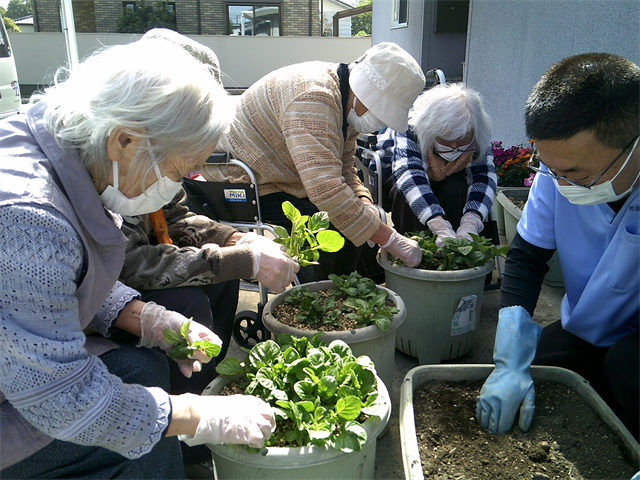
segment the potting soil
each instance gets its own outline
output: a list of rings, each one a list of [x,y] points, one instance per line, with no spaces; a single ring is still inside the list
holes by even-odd
[[[629,479],[640,469],[640,465],[633,465],[620,439],[601,419],[597,413],[578,393],[565,385],[549,382],[536,383],[536,409],[530,430],[524,434],[517,426],[517,418],[513,429],[505,434],[491,435],[475,422],[476,403],[483,381],[446,382],[430,381],[415,389],[413,400],[416,429],[422,465],[425,478],[438,480],[503,479],[517,479],[536,480]]]

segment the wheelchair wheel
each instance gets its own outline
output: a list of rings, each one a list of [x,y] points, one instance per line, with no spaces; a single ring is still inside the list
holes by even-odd
[[[264,326],[261,320],[256,312],[248,310],[236,313],[232,333],[234,339],[239,346],[250,349],[256,344],[269,339],[271,335],[269,331]]]

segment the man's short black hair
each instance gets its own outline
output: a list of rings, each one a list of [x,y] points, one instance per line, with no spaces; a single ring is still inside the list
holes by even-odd
[[[588,53],[568,57],[555,64],[542,76],[533,89],[525,107],[525,123],[528,137],[537,140],[565,140],[583,131],[593,132],[598,140],[604,147],[622,149],[639,134],[640,101],[640,67],[624,57],[606,53]]]

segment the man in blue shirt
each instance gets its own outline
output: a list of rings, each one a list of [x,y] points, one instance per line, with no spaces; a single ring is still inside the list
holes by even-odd
[[[592,53],[569,57],[552,66],[537,83],[527,101],[525,119],[527,133],[534,141],[540,165],[507,259],[501,293],[499,319],[494,350],[495,368],[483,387],[477,403],[477,421],[494,434],[510,430],[519,411],[519,427],[525,431],[529,428],[534,410],[534,389],[529,370],[531,364],[552,365],[571,369],[586,378],[637,439],[639,427],[639,401],[640,231],[640,149],[638,145],[640,130],[640,68],[629,60],[612,54]],[[567,290],[561,305],[561,319],[543,329],[531,320],[548,260],[557,248]]]

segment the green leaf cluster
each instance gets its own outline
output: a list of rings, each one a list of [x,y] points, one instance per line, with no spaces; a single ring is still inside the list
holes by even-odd
[[[405,236],[418,242],[424,259],[418,268],[424,268],[435,264],[439,265],[434,270],[445,271],[467,269],[482,266],[497,256],[506,256],[509,246],[497,247],[488,239],[474,234],[470,234],[473,240],[450,238],[442,238],[444,246],[439,248],[435,243],[437,235],[432,235],[430,231],[425,230],[420,232],[406,233]],[[400,265],[404,263],[399,260],[393,260]]]
[[[385,305],[388,294],[385,290],[378,289],[375,283],[370,278],[364,277],[353,271],[350,275],[340,275],[330,274],[329,277],[334,283],[333,295],[325,299],[317,292],[312,292],[306,287],[302,286],[293,288],[285,298],[285,301],[298,307],[299,311],[296,316],[298,321],[309,324],[319,323],[338,324],[342,313],[348,318],[356,321],[358,328],[376,324],[383,331],[389,330],[393,317],[399,310],[394,307]],[[336,295],[345,298],[341,308],[337,308]]]
[[[266,446],[329,446],[345,452],[360,451],[367,440],[367,434],[361,423],[368,415],[378,415],[380,408],[377,379],[374,365],[368,357],[363,356],[356,358],[347,344],[339,339],[328,344],[319,340],[319,336],[297,338],[287,334],[280,334],[275,341],[269,340],[255,345],[249,352],[243,363],[235,358],[226,358],[216,368],[217,372],[224,375],[241,375],[245,394],[254,395],[269,403],[273,408],[278,426],[275,432],[267,442]]]
[[[330,221],[327,212],[317,212],[310,217],[306,215],[301,215],[300,211],[292,204],[286,200],[282,205],[283,212],[293,225],[290,234],[283,226],[275,226],[275,231],[279,238],[275,238],[274,241],[285,246],[289,256],[301,266],[318,264],[319,250],[330,253],[339,251],[344,245],[345,240],[338,232],[328,229]]]
[[[173,359],[178,360],[188,359],[196,350],[202,350],[208,356],[213,358],[219,354],[221,350],[220,346],[206,340],[199,340],[192,343],[188,338],[188,334],[191,322],[191,319],[182,325],[179,333],[170,328],[163,329],[163,337],[166,342],[172,346],[171,350],[168,352],[168,356]]]
[[[146,4],[144,0],[136,1],[133,11],[129,9],[124,9],[123,13],[117,20],[115,29],[117,33],[138,33],[142,34],[154,28],[166,28],[176,30],[176,17],[175,12],[167,9],[167,4],[162,2],[156,2],[155,7],[151,4]]]

